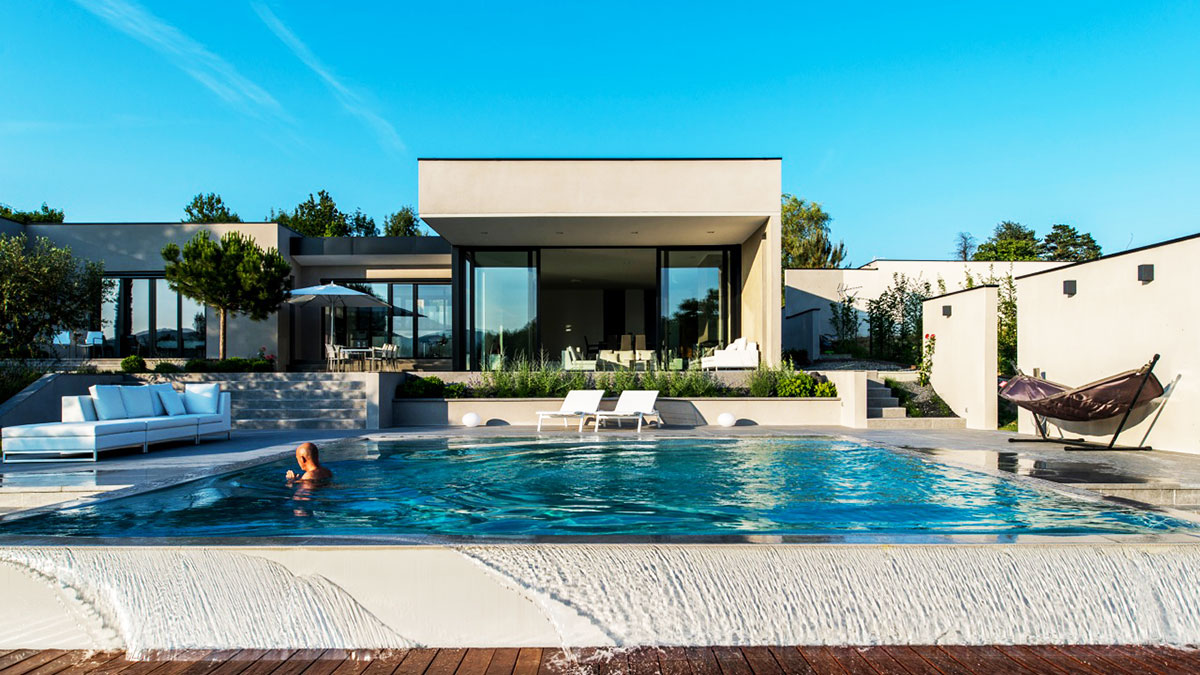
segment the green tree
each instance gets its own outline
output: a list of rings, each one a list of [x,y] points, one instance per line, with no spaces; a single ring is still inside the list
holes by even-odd
[[[348,223],[351,236],[369,237],[378,235],[378,230],[374,219],[363,213],[360,209],[356,209],[355,213],[348,217]]]
[[[237,213],[229,210],[220,196],[215,193],[199,193],[193,199],[185,208],[185,218],[180,222],[205,224],[212,223],[238,223],[242,222]]]
[[[4,204],[0,204],[0,217],[24,224],[37,223],[64,223],[65,215],[63,210],[52,209],[43,203],[40,209],[35,211],[27,211],[15,210]]]
[[[412,206],[407,205],[402,207],[395,213],[389,214],[385,222],[384,235],[390,237],[402,237],[425,236],[426,232],[420,228],[420,220]]]
[[[264,320],[288,298],[292,282],[290,266],[275,248],[262,249],[250,237],[235,231],[226,233],[219,241],[213,241],[207,231],[198,233],[181,248],[172,242],[161,250],[165,263],[165,277],[171,289],[196,301],[214,307],[219,312],[219,357],[226,358],[227,316],[243,314],[256,321]]]
[[[68,247],[55,247],[48,238],[38,237],[30,242],[23,233],[14,236],[0,235],[0,287],[0,355],[7,357],[31,357],[40,354],[40,346],[49,343],[56,331],[100,328],[99,309],[105,296],[112,291],[113,281],[103,279],[103,264],[76,258]]]
[[[973,260],[980,261],[1025,261],[1038,260],[1040,243],[1034,230],[1012,221],[1002,221],[996,227],[991,237],[986,241],[978,246],[973,256]]]
[[[1080,233],[1072,226],[1064,224],[1055,224],[1042,240],[1039,249],[1040,257],[1045,260],[1054,261],[1068,261],[1073,262],[1093,260],[1101,256],[1101,248],[1090,233]]]
[[[823,210],[819,203],[806,201],[785,193],[782,197],[782,257],[783,269],[802,268],[835,268],[840,266],[846,257],[844,244],[840,241],[835,245],[830,238],[830,228],[831,216]]]

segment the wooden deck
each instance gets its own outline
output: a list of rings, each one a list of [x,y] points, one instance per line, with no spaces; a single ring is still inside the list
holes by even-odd
[[[986,673],[1036,673],[1112,675],[1200,673],[1200,652],[1159,647],[1109,646],[879,647],[728,647],[605,649],[415,649],[384,652],[331,650],[319,651],[272,651],[172,652],[141,661],[128,661],[123,653],[46,650],[0,650],[0,675],[63,675],[81,673],[103,675],[545,675],[552,673],[594,673],[598,675],[767,675],[805,673],[848,675],[911,674],[956,675]]]

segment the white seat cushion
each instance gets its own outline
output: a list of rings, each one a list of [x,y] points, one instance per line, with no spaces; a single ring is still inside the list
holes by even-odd
[[[147,386],[121,386],[120,391],[126,413],[125,417],[130,419],[152,417],[156,415],[153,404],[154,394]]]
[[[202,416],[164,416],[158,417],[141,418],[137,420],[145,423],[147,430],[155,430],[171,428],[190,428],[196,426],[198,422],[197,418]]]
[[[124,404],[120,386],[114,385],[94,385],[89,388],[99,420],[107,420],[122,419],[128,417]]]
[[[183,399],[172,385],[164,383],[151,386],[152,391],[155,393],[166,414],[172,416],[187,414]]]
[[[33,424],[5,427],[2,433],[4,438],[98,437],[112,434],[142,432],[146,432],[146,422],[141,420],[113,420],[109,421],[97,421]]]
[[[190,414],[183,416],[183,419],[189,419],[200,425],[224,422],[224,416],[219,413],[215,413],[213,414]]]
[[[218,383],[186,383],[183,399],[187,414],[212,414],[217,413],[219,406],[220,389]]]

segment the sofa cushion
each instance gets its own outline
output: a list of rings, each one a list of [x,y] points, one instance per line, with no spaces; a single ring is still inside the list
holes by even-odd
[[[165,414],[171,416],[184,415],[187,411],[184,404],[184,400],[171,384],[160,384],[152,385],[151,388],[155,393],[160,405],[164,408]]]
[[[4,438],[42,438],[65,437],[94,437],[122,433],[145,432],[147,424],[143,421],[133,420],[113,420],[109,421],[99,421],[31,424],[5,427],[2,433]]]
[[[61,400],[61,418],[63,422],[71,422],[94,421],[98,419],[96,413],[94,402],[91,396],[64,396]]]
[[[189,414],[184,418],[192,420],[200,425],[219,423],[224,421],[224,416],[219,413],[213,413],[211,414]]]
[[[185,385],[184,397],[184,404],[188,414],[213,414],[217,412],[219,407],[220,388],[218,383],[210,383],[196,384],[190,383]]]
[[[153,403],[154,393],[146,386],[121,386],[120,391],[126,414],[125,418],[138,418],[151,417],[155,415]]]
[[[107,420],[122,419],[128,417],[124,404],[120,386],[114,385],[94,385],[89,388],[99,420]]]
[[[204,416],[183,416],[168,416],[147,418],[142,421],[146,422],[147,430],[157,430],[171,428],[191,428],[197,425],[197,419]]]

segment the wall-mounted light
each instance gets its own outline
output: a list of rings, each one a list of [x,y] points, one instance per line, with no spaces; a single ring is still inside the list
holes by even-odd
[[[1077,280],[1063,280],[1063,294],[1069,297],[1075,295],[1077,291]]]
[[[1143,283],[1148,283],[1154,280],[1154,264],[1142,264],[1138,265],[1137,274],[1138,280]]]
[[[942,315],[945,317],[950,317],[952,314],[952,305],[942,305]]]

